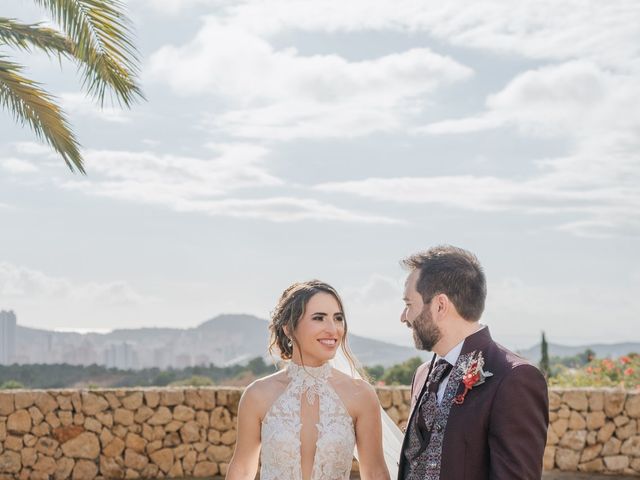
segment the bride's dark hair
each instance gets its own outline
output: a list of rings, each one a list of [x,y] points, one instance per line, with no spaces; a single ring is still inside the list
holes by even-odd
[[[293,352],[293,346],[290,342],[298,343],[294,333],[300,319],[304,316],[307,303],[315,294],[322,292],[332,295],[336,300],[344,317],[344,334],[341,340],[341,347],[351,367],[354,371],[359,369],[347,343],[347,322],[342,301],[336,290],[326,283],[318,280],[312,280],[303,282],[297,282],[288,287],[282,294],[272,314],[269,329],[271,333],[269,351],[272,355],[276,348],[282,360],[291,360]],[[289,338],[285,331],[285,326],[289,333]]]

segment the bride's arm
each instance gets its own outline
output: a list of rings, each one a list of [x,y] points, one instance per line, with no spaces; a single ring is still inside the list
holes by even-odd
[[[362,380],[360,387],[361,391],[358,395],[362,398],[359,403],[360,407],[356,421],[355,429],[356,433],[356,442],[359,460],[360,476],[362,480],[389,480],[390,478],[383,453],[381,415],[379,400],[373,387]]]
[[[256,384],[252,384],[246,389],[241,398],[238,407],[238,415],[237,436],[234,454],[228,467],[226,480],[253,480],[256,475],[259,463],[260,441],[261,413],[261,404]]]

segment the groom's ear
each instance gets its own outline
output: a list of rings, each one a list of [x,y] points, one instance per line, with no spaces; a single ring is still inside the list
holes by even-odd
[[[446,294],[439,294],[434,298],[435,308],[436,308],[436,312],[440,314],[446,314],[449,306],[450,302]]]

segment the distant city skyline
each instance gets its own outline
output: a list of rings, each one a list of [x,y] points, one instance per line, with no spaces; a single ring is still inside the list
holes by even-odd
[[[133,329],[103,334],[64,332],[33,329],[14,324],[11,347],[19,353],[0,365],[66,364],[76,366],[88,366],[95,365],[122,370],[136,370],[154,368],[163,370],[210,366],[223,367],[246,362],[260,356],[268,363],[275,362],[278,356],[268,355],[266,321],[253,316],[241,315],[222,315],[193,328],[183,329]],[[358,361],[368,366],[381,365],[388,367],[418,355],[427,360],[431,353],[351,334],[350,345]],[[595,352],[598,358],[616,357],[640,351],[640,342],[597,343],[572,346],[553,343],[549,343],[549,351],[552,356],[569,357],[583,353],[587,348]],[[518,352],[537,364],[541,356],[539,343]],[[9,317],[0,312],[0,341],[6,344],[6,320],[15,320],[18,316]]]
[[[14,361],[16,352],[16,331],[17,321],[15,313],[11,310],[0,310],[0,364],[5,365],[10,364]]]
[[[64,332],[30,328],[15,323],[17,316],[12,312],[13,325],[12,348],[19,353],[9,357],[4,365],[59,364],[89,366],[94,364],[121,370],[151,368],[165,369],[215,365],[219,367],[243,363],[259,356],[274,362],[278,359],[268,352],[268,333],[265,320],[249,315],[222,315],[189,329],[135,329],[114,331],[105,334]],[[366,365],[379,364],[388,366],[418,355],[413,349],[354,335],[350,335],[349,342],[358,359]],[[420,356],[429,356],[423,352]]]
[[[640,230],[640,74],[640,3],[634,0],[599,2],[548,0],[518,4],[494,0],[441,2],[373,0],[306,2],[286,0],[220,2],[216,0],[126,0],[141,58],[141,83],[148,101],[124,111],[108,103],[103,111],[82,95],[75,64],[3,48],[3,54],[27,66],[27,73],[59,98],[83,146],[88,176],[72,175],[58,157],[2,109],[0,116],[0,309],[14,309],[21,324],[37,328],[92,331],[139,327],[193,327],[222,313],[245,313],[267,319],[283,289],[293,282],[317,277],[334,285],[343,296],[351,332],[411,347],[411,332],[399,322],[404,273],[398,260],[435,244],[450,243],[476,252],[488,276],[487,308],[483,318],[497,341],[517,350],[537,343],[544,329],[550,342],[576,345],[597,342],[640,341],[637,323],[640,310],[640,259],[637,247]],[[29,22],[44,21],[46,12],[31,2],[4,2],[3,15]]]

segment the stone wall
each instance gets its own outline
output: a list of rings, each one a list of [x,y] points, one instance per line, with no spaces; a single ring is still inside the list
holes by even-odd
[[[12,478],[26,479],[154,478],[207,477],[225,474],[236,438],[235,427],[240,388],[200,388],[105,390],[10,391],[0,393],[0,480]],[[614,390],[555,390],[550,393],[551,422],[544,468],[571,471],[591,471],[635,475],[640,474],[640,394]],[[378,394],[382,406],[400,426],[404,426],[408,417],[409,388],[380,387]]]
[[[63,390],[57,391],[20,391],[0,393],[0,479],[54,479],[133,478],[148,477],[152,478],[209,477],[219,474],[224,475],[233,451],[236,435],[235,427],[238,401],[242,392],[237,388],[179,389],[98,390],[86,391]]]
[[[565,471],[572,471],[614,473],[637,476],[640,474],[640,392],[627,392],[616,389],[551,389],[550,394],[550,425],[544,461],[545,469],[559,469]]]

